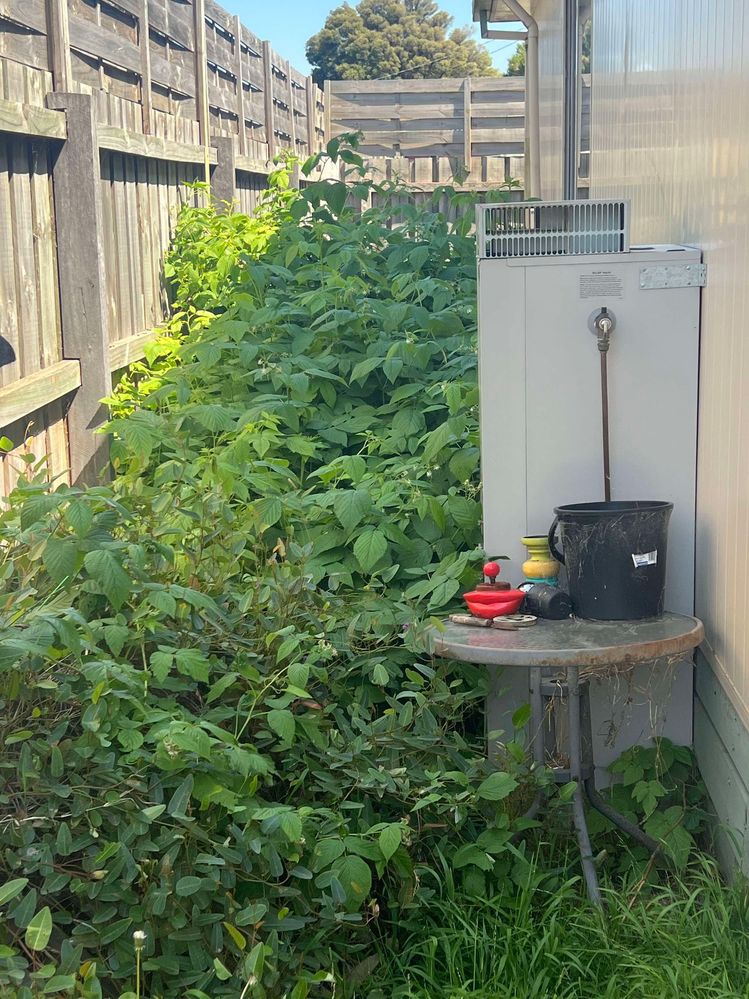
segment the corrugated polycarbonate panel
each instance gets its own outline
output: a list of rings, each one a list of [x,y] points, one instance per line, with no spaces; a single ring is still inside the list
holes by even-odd
[[[591,197],[625,197],[631,200],[633,243],[679,242],[702,246],[708,277],[702,300],[697,536],[696,611],[705,621],[708,637],[707,654],[734,707],[749,727],[749,390],[749,348],[746,330],[749,300],[749,3],[739,0],[593,0]]]

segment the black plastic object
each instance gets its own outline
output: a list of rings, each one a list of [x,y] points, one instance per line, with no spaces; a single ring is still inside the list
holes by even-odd
[[[668,523],[674,504],[660,501],[612,501],[566,505],[555,508],[556,517],[549,531],[549,542],[553,556],[565,565],[573,610],[576,616],[594,620],[639,620],[661,616],[664,606]],[[560,528],[563,552],[555,546],[556,526]]]
[[[555,586],[547,584],[526,582],[517,588],[525,591],[526,595],[520,611],[548,620],[561,620],[569,617],[572,613],[572,604],[569,594]]]

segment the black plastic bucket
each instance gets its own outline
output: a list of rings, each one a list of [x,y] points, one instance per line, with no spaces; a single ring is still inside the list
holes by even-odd
[[[656,501],[602,501],[594,503],[571,504],[554,508],[556,517],[548,534],[552,555],[566,566],[569,590],[575,616],[596,620],[640,620],[662,615],[664,604],[668,524],[673,507],[673,503]],[[563,551],[559,551],[555,544],[557,525],[560,529]]]

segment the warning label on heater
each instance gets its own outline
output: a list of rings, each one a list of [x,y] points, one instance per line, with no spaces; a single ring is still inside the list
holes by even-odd
[[[595,270],[580,275],[580,299],[587,299],[593,298],[597,299],[605,297],[622,299],[623,295],[623,285],[620,277],[609,270]]]
[[[637,554],[633,553],[632,558],[635,568],[638,568],[657,564],[658,552],[657,550],[647,553]]]

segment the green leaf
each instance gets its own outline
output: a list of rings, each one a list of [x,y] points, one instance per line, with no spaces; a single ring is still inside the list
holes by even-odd
[[[141,418],[141,414],[133,413],[127,419],[118,421],[112,427],[127,446],[138,458],[145,459],[150,455],[156,442],[155,436],[145,421]]]
[[[354,554],[363,572],[370,572],[374,567],[384,556],[388,549],[387,541],[383,533],[377,529],[364,531],[357,539],[354,545]]]
[[[106,643],[113,656],[119,656],[130,634],[130,630],[125,625],[106,625],[103,630]]]
[[[477,448],[471,447],[464,447],[454,453],[451,458],[448,466],[450,471],[458,482],[464,482],[468,480],[477,472],[479,465],[479,452]]]
[[[458,527],[465,530],[475,530],[480,521],[481,513],[479,504],[475,501],[464,497],[452,495],[448,497],[447,506],[448,513],[452,518]]]
[[[267,722],[270,728],[280,737],[282,741],[290,743],[294,738],[296,727],[295,720],[292,712],[286,709],[271,709],[267,715]]]
[[[280,498],[276,496],[269,496],[255,502],[254,509],[257,515],[262,531],[276,524],[280,520],[283,515],[283,506]]]
[[[433,580],[433,587],[428,606],[431,611],[437,610],[450,602],[460,589],[460,584],[459,580],[451,578],[443,579]]]
[[[172,595],[163,590],[155,590],[148,593],[147,600],[156,610],[165,615],[174,617],[177,607],[176,601]]]
[[[298,662],[291,664],[288,668],[287,675],[290,683],[299,688],[306,689],[310,673],[310,666],[306,663]]]
[[[164,650],[160,650],[151,654],[149,662],[151,670],[155,679],[159,682],[163,682],[170,672],[174,661],[174,653]]]
[[[684,828],[685,809],[680,805],[674,805],[662,811],[657,811],[647,819],[644,825],[646,833],[662,844],[666,852],[672,859],[678,870],[684,869],[688,861],[690,853],[694,845],[694,841],[688,830]]]
[[[368,357],[356,364],[353,369],[350,376],[350,382],[358,382],[363,383],[368,375],[374,370],[382,366],[384,362],[384,358],[380,357]]]
[[[52,994],[64,991],[72,990],[75,986],[76,982],[75,976],[69,975],[55,975],[46,983],[43,990],[43,995]]]
[[[3,905],[17,896],[27,886],[29,878],[17,878],[6,882],[0,889],[0,905]]]
[[[420,410],[413,407],[408,407],[396,413],[393,419],[392,428],[394,433],[405,438],[420,435],[424,430],[424,418]]]
[[[93,514],[88,503],[82,500],[75,500],[70,503],[66,509],[64,515],[65,520],[79,538],[85,537],[91,528],[93,523]]]
[[[402,840],[402,826],[398,823],[391,823],[384,828],[380,833],[378,841],[379,846],[385,861],[389,861],[400,845]]]
[[[314,870],[318,872],[328,867],[344,853],[345,847],[342,839],[338,838],[327,838],[318,841],[315,846],[313,857],[313,862]]]
[[[228,981],[232,976],[232,974],[220,960],[217,956],[212,963],[217,977],[222,981]]]
[[[231,411],[225,407],[217,404],[207,405],[199,404],[184,408],[185,415],[189,415],[208,431],[214,433],[220,433],[234,429],[237,421]]]
[[[265,946],[262,941],[254,946],[248,956],[246,963],[247,972],[258,978],[262,977],[265,957]]]
[[[127,598],[131,590],[131,580],[113,553],[105,548],[87,553],[84,559],[84,565],[88,573],[99,585],[115,609],[119,609]]]
[[[459,869],[471,865],[485,871],[491,870],[494,865],[494,860],[485,851],[478,848],[475,844],[469,843],[458,849],[453,857],[453,866]]]
[[[22,530],[27,529],[45,517],[47,513],[57,508],[62,501],[62,496],[58,494],[42,493],[41,494],[33,495],[25,500],[21,509],[20,521]]]
[[[201,682],[207,682],[210,674],[210,663],[200,651],[192,649],[178,649],[174,656],[177,668],[179,672]]]
[[[149,823],[150,823],[163,814],[166,809],[165,804],[158,804],[160,805],[149,806],[141,810],[141,816]]]
[[[358,525],[369,512],[372,505],[369,493],[361,488],[354,490],[335,490],[333,497],[333,505],[334,511],[342,527],[349,532]]]
[[[61,583],[66,579],[74,574],[77,568],[79,550],[77,541],[72,538],[57,538],[51,535],[46,543],[43,555],[43,562],[51,578],[57,583]]]
[[[338,181],[330,181],[325,183],[325,198],[333,212],[339,216],[344,209],[348,193],[346,185]]]
[[[529,722],[531,715],[531,708],[530,704],[526,702],[519,707],[512,715],[512,724],[514,729],[521,729]]]
[[[477,790],[477,796],[485,800],[500,801],[508,797],[517,786],[517,782],[516,778],[505,772],[497,771],[485,779],[481,784]]]
[[[387,379],[391,384],[395,382],[403,367],[403,359],[396,357],[386,358],[382,366],[383,371]]]
[[[352,908],[358,908],[370,893],[372,882],[372,874],[369,866],[364,860],[357,856],[347,856],[335,864],[333,869],[345,892],[347,901]]]
[[[562,802],[566,803],[570,802],[573,798],[577,789],[578,783],[577,781],[570,781],[563,785],[559,789],[559,798]]]
[[[53,926],[51,912],[49,907],[45,906],[33,918],[26,928],[24,940],[27,947],[33,951],[43,950],[48,944],[52,931]]]
[[[379,686],[384,686],[389,682],[390,676],[385,666],[381,663],[376,663],[372,670],[372,681]]]
[[[280,828],[288,840],[292,842],[297,842],[301,840],[302,836],[302,822],[300,816],[295,812],[283,812],[280,817]]]
[[[238,673],[231,672],[226,674],[213,684],[207,694],[206,699],[206,703],[212,703],[222,697],[225,692],[231,688],[238,679]]]
[[[176,894],[181,897],[185,897],[194,894],[201,889],[203,883],[203,879],[193,876],[184,876],[177,881],[175,885]]]
[[[346,455],[337,460],[342,473],[350,478],[354,484],[358,484],[366,473],[366,462],[360,455]]]
[[[453,433],[448,423],[444,423],[427,435],[423,455],[424,462],[431,463],[444,448],[453,437]]]
[[[186,817],[187,813],[186,810],[190,801],[194,785],[194,780],[192,775],[188,775],[175,791],[172,796],[167,807],[168,814],[175,816]]]
[[[223,925],[229,934],[236,946],[241,950],[245,950],[247,945],[246,937],[231,923],[224,921]]]
[[[55,848],[57,853],[62,856],[67,856],[71,854],[73,842],[71,833],[67,823],[63,822],[59,825],[55,841]]]

